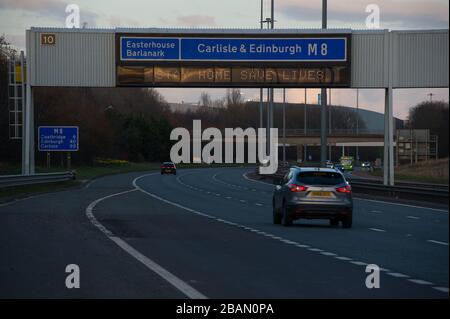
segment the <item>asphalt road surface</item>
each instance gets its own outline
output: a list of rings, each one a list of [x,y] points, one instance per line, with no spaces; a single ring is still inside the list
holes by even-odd
[[[271,205],[273,185],[248,180],[245,175],[248,169],[180,169],[177,176],[161,175],[157,172],[124,174],[101,178],[81,189],[41,195],[0,205],[0,298],[448,298],[449,223],[448,211],[393,203],[355,198],[353,229],[329,226],[327,221],[297,221],[289,228],[272,224]],[[80,270],[80,288],[68,289],[65,285],[67,264],[77,264]],[[380,266],[380,288],[366,288],[367,264]]]

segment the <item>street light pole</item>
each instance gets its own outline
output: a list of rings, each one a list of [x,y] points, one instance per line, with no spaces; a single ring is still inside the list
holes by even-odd
[[[286,161],[286,122],[286,102],[285,89],[283,89],[283,166]]]
[[[259,112],[259,127],[262,128],[263,126],[263,90],[264,89],[260,88],[260,93]],[[263,29],[263,0],[261,0],[261,4],[260,19],[260,28]]]
[[[357,87],[357,111],[356,128],[356,135],[359,136],[359,90]],[[360,147],[356,146],[356,161],[359,162],[359,148]]]
[[[331,128],[332,130],[331,121],[331,109],[332,105],[331,94],[331,87],[329,90],[329,98],[328,109],[329,107],[328,114],[328,134],[331,135]],[[328,147],[328,160],[332,161],[332,147],[330,144]]]
[[[271,123],[272,122],[271,118],[272,114],[271,99],[271,90],[267,89],[266,116],[266,154],[269,155],[270,147],[270,130],[272,126]],[[268,30],[270,27],[270,21],[271,23],[270,17],[266,19]]]
[[[270,102],[269,106],[270,110],[270,128],[272,128],[274,123],[274,89],[272,88],[270,88]],[[271,0],[271,16],[270,25],[271,29],[274,29],[274,21],[275,23],[274,16],[274,0]],[[272,138],[272,136],[269,137]]]
[[[307,108],[306,110],[307,104],[307,90],[305,87],[304,92],[304,134],[305,138],[307,134]],[[304,160],[306,163],[307,157],[307,145],[305,141],[304,148]]]
[[[327,95],[326,88],[322,88],[321,91],[321,132],[320,161],[321,166],[324,167],[326,166],[327,154]],[[327,29],[327,0],[322,0],[322,29]]]

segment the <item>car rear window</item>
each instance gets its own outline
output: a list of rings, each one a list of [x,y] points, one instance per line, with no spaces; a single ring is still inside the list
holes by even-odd
[[[297,180],[303,184],[312,185],[336,185],[344,183],[344,179],[341,174],[333,172],[324,172],[319,171],[315,172],[300,172],[297,176]]]

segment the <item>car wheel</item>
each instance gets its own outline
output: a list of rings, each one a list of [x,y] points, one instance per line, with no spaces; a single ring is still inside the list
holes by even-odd
[[[161,176],[162,175],[165,173],[161,172]]]
[[[334,218],[332,219],[330,219],[330,226],[338,226],[339,224],[339,220]]]
[[[276,224],[281,224],[282,217],[277,211],[275,206],[275,202],[273,200],[273,223]]]
[[[342,220],[342,224],[343,228],[351,228],[352,226],[352,214],[350,214]]]
[[[282,210],[282,218],[281,222],[283,226],[291,226],[292,224],[292,220],[288,214],[287,208],[284,202],[283,201]]]

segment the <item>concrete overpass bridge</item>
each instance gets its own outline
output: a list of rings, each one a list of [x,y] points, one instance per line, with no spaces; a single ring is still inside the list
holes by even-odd
[[[382,131],[368,130],[363,129],[358,131],[353,129],[340,129],[336,130],[331,130],[328,135],[328,146],[384,146],[384,135]],[[291,145],[312,145],[310,146],[320,145],[320,129],[305,130],[303,129],[286,129],[285,138],[283,135],[283,131],[279,128],[279,143],[281,144],[285,143]]]

